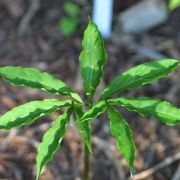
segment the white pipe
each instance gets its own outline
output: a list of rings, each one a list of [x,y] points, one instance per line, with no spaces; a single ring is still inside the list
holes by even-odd
[[[113,0],[93,0],[93,20],[96,24],[97,25],[100,32],[102,33],[103,37],[108,38],[111,36],[112,21],[113,11]]]

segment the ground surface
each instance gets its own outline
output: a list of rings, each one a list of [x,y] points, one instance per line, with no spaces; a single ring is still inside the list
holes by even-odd
[[[76,33],[67,38],[63,38],[60,34],[58,28],[58,21],[64,14],[62,8],[63,0],[58,0],[54,1],[50,0],[42,0],[37,12],[33,17],[23,33],[20,25],[30,5],[29,2],[21,0],[0,0],[0,66],[10,65],[29,66],[36,67],[49,72],[55,76],[63,80],[70,86],[76,88],[83,96],[81,83],[78,73],[79,65],[78,60],[78,56],[81,50],[81,45],[82,33],[86,26],[88,14],[91,14],[91,4],[84,0],[75,1],[81,6],[80,18],[81,22]],[[33,180],[35,177],[35,156],[37,147],[45,130],[49,127],[49,123],[57,117],[57,113],[50,117],[44,117],[29,127],[26,126],[20,129],[9,132],[0,131],[0,179],[17,180]],[[131,113],[121,109],[124,116],[130,124],[133,130],[133,134],[137,148],[135,163],[135,174],[139,173],[154,166],[169,157],[173,158],[180,150],[180,127],[168,127],[156,120],[149,118],[141,117],[135,113]],[[95,120],[93,123],[93,153],[91,157],[91,170],[90,175],[92,180],[122,180],[128,179],[129,175],[128,169],[124,160],[115,147],[115,143],[109,133],[107,116],[102,116],[99,121]],[[68,130],[60,151],[56,154],[54,160],[43,170],[42,180],[51,180],[58,179],[65,180],[80,179],[83,167],[82,160],[82,153],[83,145],[77,129],[72,123]],[[170,58],[180,59],[180,9],[178,9],[169,16],[169,20],[164,24],[147,32],[134,37],[134,42],[142,47],[146,46],[163,56]],[[142,62],[151,60],[154,55],[152,53],[148,54],[142,49],[138,52],[128,44],[117,40],[117,37],[106,41],[106,46],[109,58],[105,69],[103,81],[100,90],[107,84],[118,74],[129,68]],[[180,69],[165,79],[161,80],[153,85],[149,85],[139,89],[124,93],[124,95],[130,95],[135,97],[142,96],[151,96],[168,100],[175,105],[180,107],[180,103],[179,99],[180,95]],[[41,91],[32,90],[24,88],[15,88],[0,79],[0,112],[1,114],[16,106],[31,100],[52,97]],[[180,166],[180,162],[176,161],[175,162],[160,169],[148,177],[142,178],[149,180],[171,180],[177,172]],[[114,28],[116,25],[117,15],[121,11],[135,3],[135,0],[121,1],[115,5],[114,20]],[[114,31],[115,36],[123,36],[117,33]],[[135,177],[140,180],[140,175]]]

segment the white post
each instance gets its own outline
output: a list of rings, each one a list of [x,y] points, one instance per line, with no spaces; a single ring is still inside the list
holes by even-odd
[[[93,0],[93,20],[96,24],[97,25],[100,32],[102,33],[103,37],[108,38],[111,36],[112,21],[113,11],[113,0]]]

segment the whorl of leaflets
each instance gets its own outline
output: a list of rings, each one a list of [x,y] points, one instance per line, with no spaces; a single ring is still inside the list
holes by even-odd
[[[67,100],[51,99],[40,100],[29,102],[23,105],[18,106],[6,113],[0,117],[0,129],[8,130],[33,123],[38,118],[52,113],[62,108],[66,107],[64,113],[58,117],[54,124],[47,131],[43,137],[38,149],[36,161],[37,173],[37,179],[38,179],[44,166],[52,159],[55,152],[59,149],[69,123],[71,115],[74,112],[76,116],[76,124],[80,130],[80,134],[90,153],[91,151],[91,121],[107,111],[109,116],[110,126],[110,131],[116,142],[119,150],[126,160],[132,175],[133,169],[133,165],[135,154],[135,145],[133,141],[133,133],[128,123],[118,111],[113,106],[119,106],[138,113],[143,116],[147,116],[155,118],[168,125],[175,125],[180,123],[180,109],[165,101],[154,99],[147,97],[131,98],[133,97],[123,97],[113,98],[112,96],[117,95],[127,90],[140,87],[146,84],[150,84],[166,76],[177,68],[180,64],[179,60],[168,59],[149,62],[136,66],[117,76],[105,89],[101,94],[98,102],[92,102],[93,96],[102,76],[102,70],[106,60],[106,53],[103,40],[95,24],[90,19],[88,26],[84,34],[83,43],[83,49],[80,56],[81,71],[84,83],[85,92],[89,99],[88,103],[82,102],[81,97],[75,91],[70,89],[65,83],[49,74],[34,68],[16,67],[9,66],[5,67],[0,67],[0,77],[14,85],[20,86],[24,86],[47,91],[47,92],[69,97]]]

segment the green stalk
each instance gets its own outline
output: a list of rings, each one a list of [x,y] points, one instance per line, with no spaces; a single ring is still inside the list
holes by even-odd
[[[89,150],[86,144],[84,142],[84,160],[83,164],[84,164],[83,176],[83,180],[89,180],[89,172],[90,164],[89,166],[90,163],[90,159],[89,161],[90,157],[89,159],[90,154]],[[89,107],[91,106],[93,102],[92,99],[93,98],[87,100],[88,103],[87,103]]]
[[[86,144],[84,144],[84,167],[83,176],[83,180],[89,180],[89,156],[90,154],[88,148]]]

